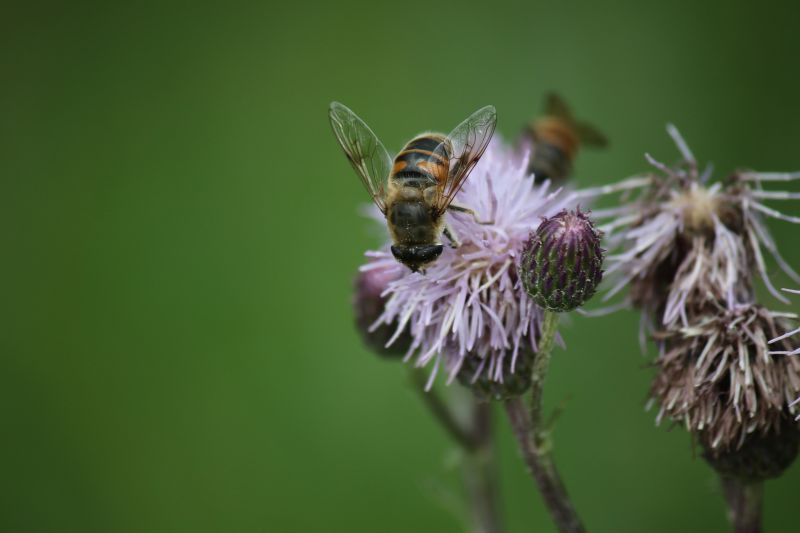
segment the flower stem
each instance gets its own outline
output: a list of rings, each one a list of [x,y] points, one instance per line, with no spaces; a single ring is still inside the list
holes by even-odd
[[[552,446],[549,435],[549,429],[543,425],[542,402],[544,383],[548,369],[559,317],[556,313],[546,310],[539,349],[533,364],[530,406],[529,412],[520,398],[508,399],[505,405],[512,428],[529,471],[537,484],[547,509],[560,532],[565,533],[585,533],[585,529],[578,516],[564,486],[552,457]]]
[[[477,450],[480,444],[478,436],[473,428],[465,428],[463,424],[459,421],[445,401],[439,396],[435,390],[425,391],[427,379],[422,371],[416,369],[411,372],[411,376],[414,383],[414,388],[419,394],[424,403],[432,414],[456,443],[467,452],[473,452]]]
[[[542,404],[544,383],[549,367],[550,359],[559,320],[559,314],[551,311],[545,311],[539,346],[533,363],[530,408],[531,425],[537,447],[544,443],[547,437],[547,429],[542,426]]]
[[[493,440],[491,404],[478,402],[473,398],[470,426],[466,427],[460,422],[446,402],[433,390],[425,391],[426,378],[420,370],[411,372],[415,387],[428,409],[452,438],[464,452],[463,476],[471,513],[474,533],[502,533],[503,529],[500,514],[498,494],[497,467]]]
[[[762,516],[763,482],[757,482],[747,483],[730,477],[721,477],[724,494],[728,507],[728,517],[735,533],[760,533],[762,529]]]
[[[492,436],[491,403],[476,403],[473,413],[474,431],[479,440],[479,446],[471,453],[466,454],[464,468],[464,480],[470,503],[475,533],[503,533],[498,493],[498,469]]]

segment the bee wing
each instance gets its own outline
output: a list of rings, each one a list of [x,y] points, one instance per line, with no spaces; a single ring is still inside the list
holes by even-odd
[[[444,212],[451,203],[466,179],[486,149],[495,129],[496,123],[496,109],[492,106],[487,106],[478,110],[460,124],[448,135],[446,140],[433,152],[448,159],[447,154],[449,154],[449,169],[446,177],[439,181],[437,188],[437,197],[434,208],[440,213]]]
[[[608,140],[605,135],[592,125],[584,122],[575,123],[575,127],[581,142],[589,146],[600,148],[608,147]]]
[[[557,117],[568,120],[570,123],[573,120],[571,110],[564,100],[555,92],[548,92],[545,98],[545,113],[548,115]]]
[[[392,166],[392,159],[384,146],[368,126],[352,111],[341,103],[334,102],[330,104],[329,114],[330,122],[335,135],[352,166],[356,171],[376,204],[385,215],[386,210],[385,197],[388,179]]]
[[[569,107],[559,95],[551,92],[547,94],[546,98],[545,109],[546,114],[558,117],[565,120],[573,126],[581,142],[589,146],[601,148],[608,146],[608,140],[605,135],[592,125],[584,122],[579,122],[574,119]]]

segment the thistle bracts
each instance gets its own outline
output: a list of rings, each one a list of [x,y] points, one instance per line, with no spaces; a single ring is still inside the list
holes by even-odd
[[[779,477],[796,459],[800,445],[800,433],[795,422],[785,416],[774,430],[766,433],[753,433],[747,436],[740,447],[729,449],[719,449],[715,450],[706,448],[703,453],[704,459],[721,475],[738,479],[747,483],[751,483]]]
[[[354,283],[353,308],[356,328],[366,346],[377,355],[388,358],[402,358],[407,352],[411,343],[411,339],[407,330],[403,330],[397,337],[393,338],[397,325],[376,322],[384,311],[386,300],[383,294],[390,282],[395,280],[403,274],[401,265],[384,264],[382,265],[368,265],[359,272]]]
[[[564,210],[552,217],[543,220],[538,229],[530,234],[528,241],[523,248],[519,271],[520,278],[527,293],[540,307],[549,311],[562,312],[570,311],[584,304],[595,292],[602,278],[602,267],[604,250],[600,246],[600,234],[586,215],[578,209],[572,212]]]
[[[497,376],[494,374],[482,372],[484,361],[474,356],[467,356],[464,361],[457,375],[459,382],[464,386],[470,388],[477,397],[483,400],[505,400],[523,395],[530,388],[532,378],[531,371],[535,355],[529,349],[519,353],[513,368],[508,362],[506,367],[501,369],[499,379],[490,379],[489,375]]]

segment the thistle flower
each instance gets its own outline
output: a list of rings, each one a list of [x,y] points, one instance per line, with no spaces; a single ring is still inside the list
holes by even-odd
[[[360,271],[354,282],[354,295],[353,304],[356,327],[365,345],[378,355],[389,358],[403,357],[411,344],[411,339],[408,331],[404,330],[398,338],[391,345],[387,346],[387,342],[394,334],[395,328],[387,324],[375,324],[376,320],[381,316],[384,311],[386,300],[383,294],[390,282],[400,277],[404,268],[398,263],[382,265],[378,268]]]
[[[407,358],[416,357],[416,365],[422,367],[432,362],[433,369],[428,383],[430,387],[440,366],[444,365],[451,381],[458,374],[468,357],[473,358],[468,366],[472,372],[469,381],[476,382],[483,377],[491,381],[501,383],[517,370],[519,358],[536,350],[541,311],[526,294],[517,276],[516,263],[528,233],[539,225],[540,217],[563,210],[567,206],[558,191],[550,192],[548,181],[535,185],[527,173],[527,154],[520,157],[494,139],[456,197],[455,203],[474,209],[481,218],[491,220],[492,224],[479,224],[469,215],[449,212],[447,222],[462,243],[458,248],[446,248],[434,264],[423,274],[406,271],[397,279],[389,283],[385,295],[389,298],[376,324],[396,324],[395,334],[386,344],[392,345],[407,327],[412,339]],[[397,262],[386,250],[366,253],[373,260],[362,267],[362,272],[393,265]]]
[[[599,228],[606,232],[611,247],[622,249],[618,254],[608,256],[609,267],[607,273],[616,276],[616,283],[605,296],[606,300],[630,285],[629,301],[643,311],[646,321],[668,326],[689,326],[690,306],[704,300],[718,303],[729,309],[753,300],[752,273],[757,271],[769,291],[782,302],[787,301],[775,288],[767,274],[763,251],[769,252],[784,272],[798,281],[800,277],[783,259],[763,220],[764,216],[800,224],[800,218],[788,216],[765,205],[763,201],[799,199],[800,193],[762,190],[763,183],[800,179],[800,173],[760,173],[745,171],[737,172],[722,181],[711,182],[711,166],[700,174],[695,158],[675,127],[670,124],[667,129],[683,158],[676,166],[670,167],[646,155],[656,172],[630,178],[616,184],[575,192],[573,198],[622,192],[626,195],[639,194],[618,207],[593,212],[596,218],[609,220]]]
[[[698,319],[692,325],[660,333],[661,352],[655,363],[658,372],[651,389],[652,399],[660,405],[657,422],[667,417],[686,426],[697,438],[711,456],[740,449],[751,435],[766,436],[788,431],[786,422],[795,410],[792,403],[800,390],[800,360],[774,355],[768,352],[767,340],[776,336],[787,314],[773,313],[758,305],[741,305],[731,310],[721,308]]]
[[[603,251],[600,246],[600,235],[591,221],[579,208],[573,212],[563,211],[552,217],[544,220],[536,231],[531,233],[528,241],[523,248],[519,274],[526,291],[541,308],[557,312],[570,311],[584,304],[594,293],[602,278]]]

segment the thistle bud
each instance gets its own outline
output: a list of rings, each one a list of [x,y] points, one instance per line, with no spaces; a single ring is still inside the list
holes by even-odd
[[[366,346],[380,356],[388,358],[401,358],[406,354],[411,344],[411,337],[406,328],[388,347],[388,342],[396,332],[396,323],[389,324],[383,323],[376,326],[376,322],[383,313],[386,301],[382,294],[386,289],[389,283],[402,275],[402,271],[399,267],[389,266],[359,272],[355,280],[353,305],[356,327]]]
[[[536,231],[531,233],[527,242],[523,247],[519,272],[525,290],[538,305],[547,310],[558,312],[570,311],[582,305],[594,294],[603,274],[602,267],[604,250],[600,246],[600,233],[586,215],[578,209],[573,212],[564,210],[552,217],[544,219]]]

